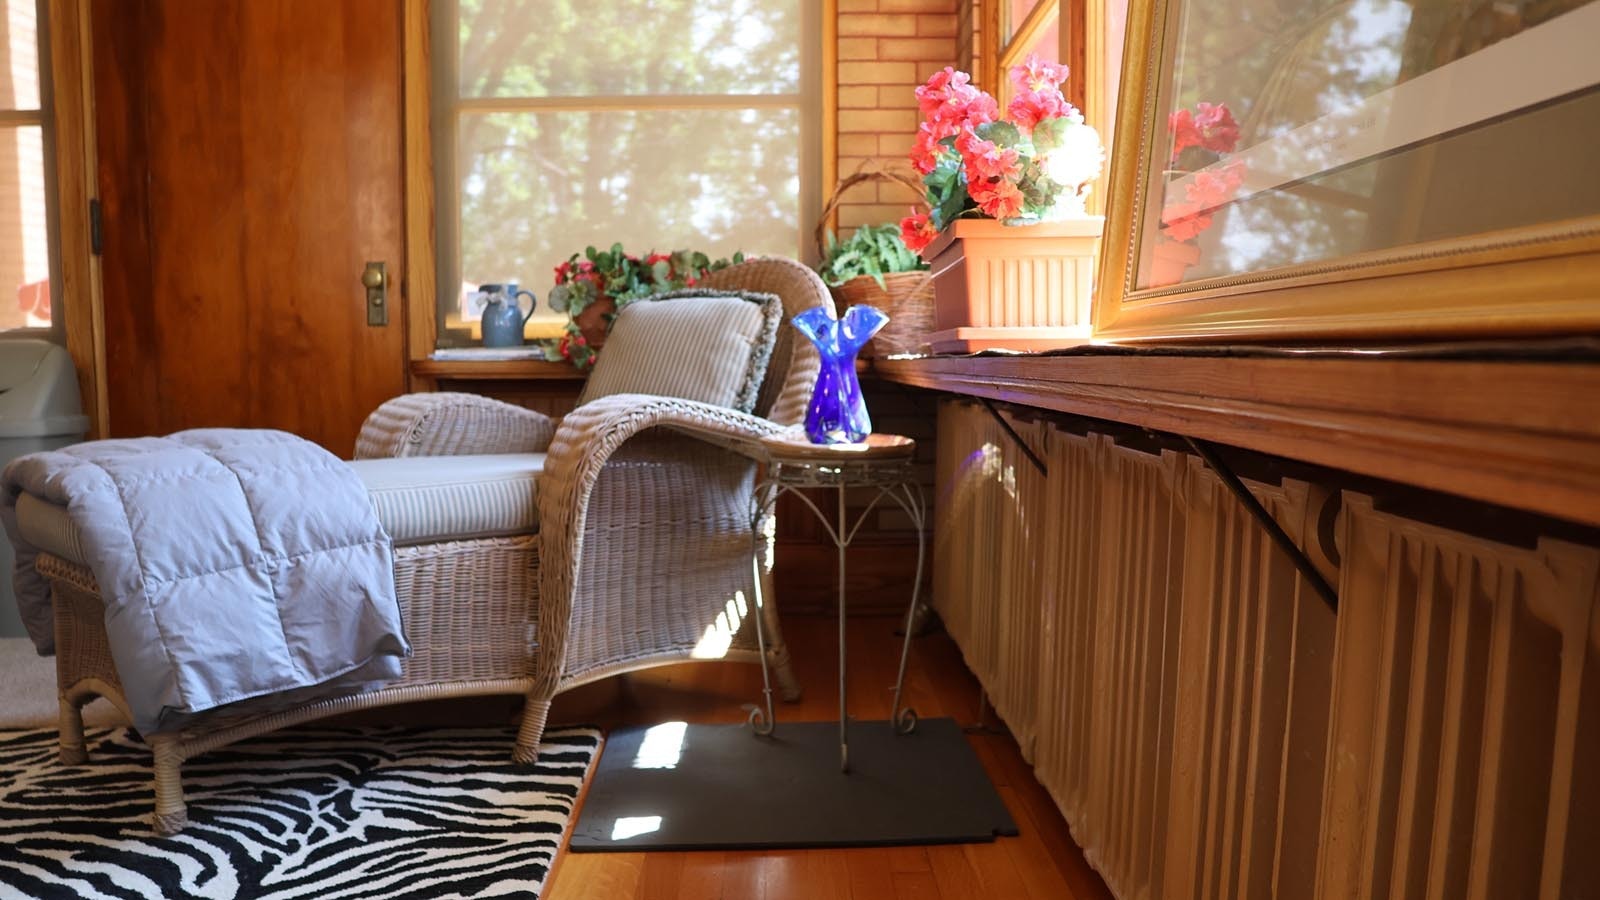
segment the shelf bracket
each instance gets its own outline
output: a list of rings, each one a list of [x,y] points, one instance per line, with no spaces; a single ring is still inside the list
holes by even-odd
[[[1336,615],[1338,610],[1338,595],[1322,574],[1236,475],[1222,460],[1212,445],[1186,435],[1184,439],[1193,450],[1218,476],[1223,483],[1265,530],[1274,543],[1286,554],[1308,584]]]
[[[1042,460],[996,408],[988,398],[978,397],[980,402],[1042,476],[1048,477],[1047,465]]]

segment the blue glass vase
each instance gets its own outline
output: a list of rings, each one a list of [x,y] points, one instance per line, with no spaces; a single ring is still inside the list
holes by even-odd
[[[868,340],[889,321],[889,316],[879,309],[864,305],[850,306],[841,319],[835,319],[829,310],[815,307],[802,311],[793,318],[794,325],[815,344],[821,356],[821,368],[805,418],[805,429],[810,442],[818,444],[858,443],[871,433],[871,423],[861,391],[855,365],[856,355]]]

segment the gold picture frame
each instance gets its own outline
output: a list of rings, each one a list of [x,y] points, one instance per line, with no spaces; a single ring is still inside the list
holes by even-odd
[[[1094,337],[1120,341],[1215,340],[1395,340],[1600,332],[1600,203],[1591,205],[1590,185],[1600,183],[1600,170],[1509,172],[1552,198],[1544,206],[1583,213],[1538,220],[1538,204],[1509,204],[1508,227],[1477,228],[1448,222],[1422,238],[1369,246],[1375,225],[1346,227],[1318,256],[1282,239],[1284,259],[1254,266],[1238,247],[1256,248],[1250,229],[1228,226],[1190,240],[1194,257],[1205,240],[1223,263],[1172,284],[1149,275],[1157,243],[1174,243],[1172,188],[1195,176],[1179,167],[1172,119],[1182,92],[1173,73],[1185,39],[1202,48],[1221,44],[1183,16],[1187,0],[1131,0],[1104,246],[1094,306]],[[1565,114],[1563,104],[1582,102],[1585,120],[1600,101],[1600,82],[1521,108],[1516,93],[1538,79],[1507,73],[1514,88],[1504,102],[1510,112],[1462,127],[1455,123],[1422,141],[1382,148],[1377,155],[1337,157],[1373,149],[1341,150],[1343,140],[1360,145],[1375,132],[1404,132],[1409,121],[1373,130],[1371,115],[1321,116],[1316,151],[1281,168],[1291,175],[1262,175],[1273,167],[1238,164],[1246,196],[1210,208],[1220,222],[1230,209],[1290,196],[1313,212],[1323,204],[1368,205],[1344,219],[1423,220],[1417,209],[1437,219],[1448,202],[1407,198],[1404,190],[1364,198],[1328,187],[1327,179],[1362,177],[1361,166],[1422,171],[1424,180],[1459,179],[1462,160],[1476,164],[1471,143],[1512,135],[1524,142],[1534,139],[1518,124]],[[1421,95],[1431,84],[1471,84],[1473,71],[1490,79],[1509,52],[1539,51],[1497,36],[1483,50],[1470,48],[1437,67],[1461,66],[1441,80],[1406,73],[1402,59],[1395,78],[1393,118],[1405,102],[1430,112],[1450,107],[1449,97]],[[1408,7],[1413,25],[1426,13],[1469,13],[1479,0],[1302,0],[1325,20],[1361,3],[1371,8]],[[1559,13],[1576,17],[1552,29],[1531,25],[1521,31],[1547,39],[1563,31],[1581,33],[1600,20],[1600,2],[1574,0]],[[1293,145],[1292,129],[1254,144],[1239,140],[1238,159],[1283,161],[1287,152],[1263,153],[1257,149],[1274,143]],[[1187,77],[1226,84],[1227,56],[1209,68],[1189,62]],[[1438,154],[1455,151],[1454,167],[1429,172],[1425,157]],[[1324,84],[1283,75],[1298,63],[1292,59],[1274,71],[1271,83]],[[1258,97],[1234,96],[1234,103],[1264,118]],[[1587,68],[1545,92],[1564,90],[1593,76]],[[1237,211],[1236,222],[1273,224],[1270,217]],[[1278,43],[1315,60],[1317,53],[1303,51],[1293,36]],[[1579,132],[1570,140],[1592,147],[1595,134]],[[1414,192],[1418,196],[1449,193],[1433,185]],[[1318,154],[1339,164],[1316,172]],[[1566,179],[1560,192],[1538,179]],[[1469,216],[1499,221],[1479,207]],[[1305,220],[1284,219],[1290,232]],[[1158,143],[1164,165],[1156,170]]]

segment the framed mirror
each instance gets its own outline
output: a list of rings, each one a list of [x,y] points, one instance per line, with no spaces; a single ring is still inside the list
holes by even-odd
[[[1188,0],[1133,0],[1130,16],[1104,254],[1096,303],[1096,337],[1115,339],[1243,339],[1402,338],[1600,331],[1600,50],[1600,0],[1244,0],[1225,4]]]

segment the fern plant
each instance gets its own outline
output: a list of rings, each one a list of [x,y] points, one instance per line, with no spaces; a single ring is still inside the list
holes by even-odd
[[[927,269],[928,265],[919,255],[908,249],[901,239],[898,224],[886,223],[860,227],[847,239],[840,241],[831,229],[827,233],[824,260],[818,271],[826,283],[836,286],[861,275],[871,276],[882,287],[886,287],[883,275]]]

